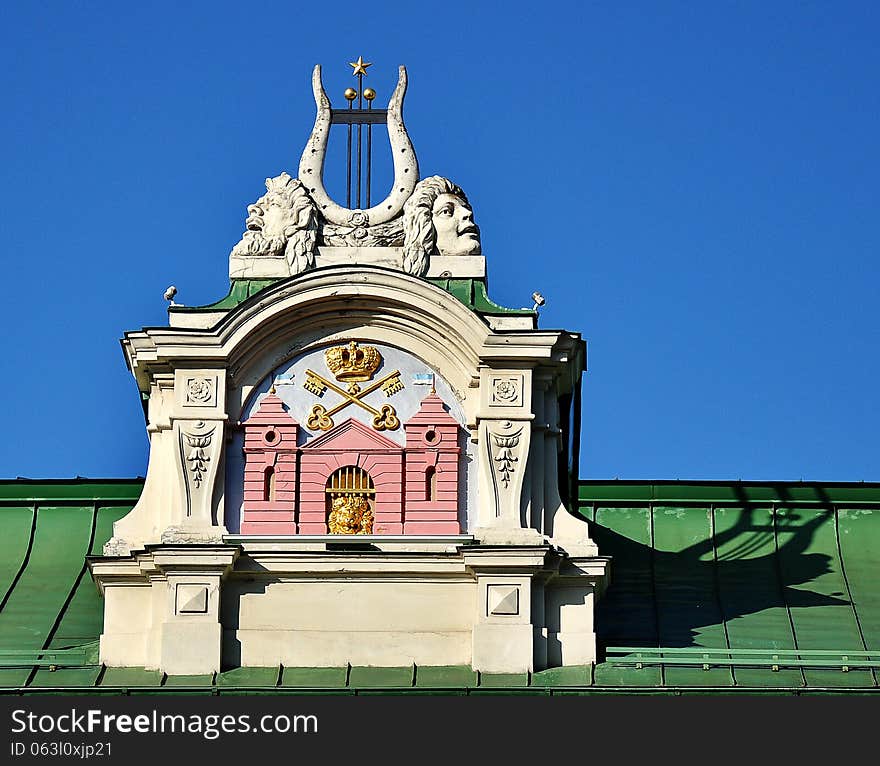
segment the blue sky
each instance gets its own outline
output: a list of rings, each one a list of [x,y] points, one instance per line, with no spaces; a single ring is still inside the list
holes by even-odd
[[[407,64],[410,78],[405,114],[423,175],[444,174],[466,189],[481,227],[493,298],[504,305],[525,306],[536,288],[546,296],[541,326],[580,331],[589,343],[589,368],[584,387],[582,476],[593,478],[880,480],[878,327],[880,128],[878,5],[869,3],[452,3],[439,4],[173,3],[8,3],[0,27],[0,196],[0,229],[5,272],[0,373],[6,423],[0,449],[0,477],[135,476],[145,472],[148,447],[137,392],[118,345],[123,332],[167,321],[163,290],[174,283],[181,303],[201,306],[227,293],[227,255],[243,230],[246,206],[261,194],[264,177],[295,169],[314,117],[309,72],[320,62],[334,103],[353,81],[347,62],[363,55],[382,106],[394,85],[397,64]]]

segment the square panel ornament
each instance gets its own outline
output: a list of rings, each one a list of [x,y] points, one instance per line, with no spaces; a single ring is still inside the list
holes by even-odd
[[[217,403],[217,381],[215,376],[196,376],[187,377],[185,381],[184,394],[184,406],[193,407],[215,407]]]
[[[523,375],[505,375],[503,376],[494,376],[490,378],[490,395],[489,404],[493,407],[522,407]]]
[[[499,615],[514,616],[519,614],[519,587],[516,585],[493,584],[487,586],[487,610],[489,615]]]
[[[176,614],[206,614],[208,610],[208,589],[207,585],[194,584],[178,584],[176,591]]]

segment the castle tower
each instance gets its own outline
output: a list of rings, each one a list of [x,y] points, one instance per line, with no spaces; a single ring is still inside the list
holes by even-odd
[[[298,425],[288,413],[273,389],[262,399],[256,412],[243,423],[245,463],[243,484],[244,496],[242,510],[241,533],[246,534],[295,534],[297,530],[294,513],[295,509],[297,477],[297,449]]]
[[[448,413],[440,397],[433,391],[423,400],[417,413],[405,424],[406,436],[406,484],[404,532],[417,534],[460,533],[458,517],[459,475],[458,469],[460,450],[458,445],[459,425]]]

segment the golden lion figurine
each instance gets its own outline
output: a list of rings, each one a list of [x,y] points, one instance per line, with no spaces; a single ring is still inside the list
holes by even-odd
[[[373,516],[367,498],[361,495],[343,495],[332,498],[331,509],[328,521],[328,527],[331,534],[372,534]]]

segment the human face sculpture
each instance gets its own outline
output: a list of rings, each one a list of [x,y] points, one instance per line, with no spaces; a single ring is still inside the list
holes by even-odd
[[[459,197],[448,192],[439,195],[432,206],[432,221],[436,234],[436,247],[439,254],[453,256],[479,254],[481,249],[479,229],[473,221],[473,210]]]
[[[249,214],[246,220],[246,227],[250,235],[247,248],[245,254],[280,255],[283,250],[287,240],[286,228],[288,224],[289,211],[285,211],[279,204],[273,204],[268,195],[264,195],[256,203],[249,205],[247,209]]]

